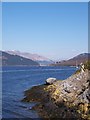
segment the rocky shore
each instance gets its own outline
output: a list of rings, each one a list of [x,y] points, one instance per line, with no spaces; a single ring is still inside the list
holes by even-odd
[[[25,98],[21,101],[26,102],[36,102],[39,103],[32,108],[32,109],[37,110],[41,118],[47,118],[49,120],[53,118],[56,119],[61,118],[66,120],[67,119],[72,119],[72,118],[76,120],[90,120],[90,75],[90,71],[86,69],[83,73],[82,71],[77,72],[65,80],[58,80],[52,84],[50,85],[45,85],[35,86],[33,87],[29,90],[25,91]]]

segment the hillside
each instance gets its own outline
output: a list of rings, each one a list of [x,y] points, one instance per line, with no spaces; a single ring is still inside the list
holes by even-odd
[[[53,63],[53,61],[43,56],[37,54],[33,54],[28,52],[23,52],[14,50],[12,51],[4,51],[7,53],[13,55],[17,55],[25,58],[30,59],[37,62],[41,65],[48,65]]]
[[[2,60],[2,65],[5,66],[24,66],[22,65],[29,66],[39,66],[39,63],[38,63],[34,61],[20,56],[16,55],[12,55],[5,52],[0,51],[0,60]]]
[[[66,65],[73,66],[80,65],[80,63],[84,63],[89,60],[90,60],[90,53],[85,53],[78,55],[68,60],[66,60],[60,61],[55,63],[57,64],[52,64],[56,66],[61,65]]]
[[[49,59],[43,56],[41,56],[37,54],[32,54],[28,52],[23,52],[14,50],[12,51],[4,51],[6,52],[13,55],[18,55],[26,58],[31,59],[35,61],[48,61]]]

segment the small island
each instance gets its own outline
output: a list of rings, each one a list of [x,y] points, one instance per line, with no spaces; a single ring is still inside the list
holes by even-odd
[[[32,109],[37,111],[41,118],[46,118],[49,120],[53,118],[56,119],[61,118],[66,119],[70,119],[74,118],[76,120],[76,119],[81,120],[90,120],[90,75],[89,77],[90,71],[90,62],[88,62],[84,64],[84,67],[82,71],[82,68],[78,70],[71,76],[65,80],[58,80],[54,82],[51,84],[46,84],[32,87],[32,88],[24,92],[26,97],[21,101],[24,102],[37,102],[37,103]]]

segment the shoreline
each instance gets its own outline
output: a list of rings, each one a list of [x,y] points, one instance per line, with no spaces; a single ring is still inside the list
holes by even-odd
[[[32,109],[37,111],[40,117],[40,118],[44,119],[45,118],[49,120],[50,119],[68,119],[66,118],[70,119],[72,118],[80,120],[80,119],[85,120],[90,120],[90,109],[89,92],[89,81],[90,79],[88,75],[88,71],[86,70],[84,73],[80,72],[81,73],[77,73],[71,76],[65,80],[61,81],[57,81],[51,85],[43,85],[35,86],[30,89],[25,91],[25,98],[21,101],[24,102],[37,102],[37,103]]]

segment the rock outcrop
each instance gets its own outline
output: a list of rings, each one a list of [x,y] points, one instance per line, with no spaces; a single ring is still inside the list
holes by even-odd
[[[41,102],[32,108],[38,111],[39,115],[43,118],[51,119],[52,118],[58,119],[59,118],[69,119],[74,118],[79,120],[83,119],[84,120],[90,120],[90,77],[89,75],[90,71],[86,70],[83,72],[77,72],[73,75],[66,79],[67,80],[59,81],[59,80],[50,85],[44,85],[36,86],[25,92],[26,97],[21,101],[32,102],[32,101]]]
[[[54,84],[52,83],[56,82],[56,78],[50,78],[46,79],[46,84],[49,85]]]

